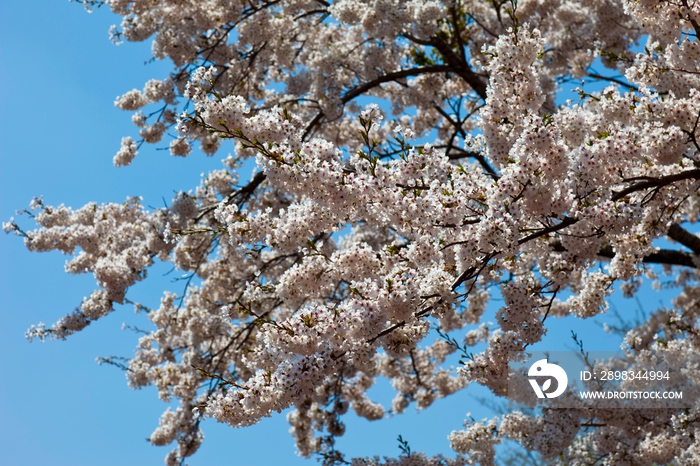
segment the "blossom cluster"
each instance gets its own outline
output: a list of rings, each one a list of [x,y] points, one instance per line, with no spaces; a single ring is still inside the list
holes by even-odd
[[[662,264],[679,292],[673,310],[661,309],[625,333],[628,367],[676,367],[671,385],[697,400],[691,410],[522,408],[491,420],[471,421],[448,437],[456,460],[407,452],[396,459],[356,458],[350,464],[494,464],[497,444],[510,439],[544,460],[566,464],[696,464],[700,453],[700,360],[691,356],[700,350],[699,238],[687,230],[700,216],[700,93],[699,2],[571,2],[554,0],[506,2],[411,0],[160,1],[110,0],[109,7],[123,18],[119,34],[129,42],[152,38],[155,59],[170,58],[176,67],[169,78],[153,81],[116,99],[116,106],[132,112],[141,140],[125,137],[113,162],[127,166],[142,143],[160,143],[169,128],[177,133],[169,144],[171,155],[188,156],[197,140],[207,155],[232,144],[236,152],[189,194],[179,193],[169,207],[148,212],[137,199],[76,209],[34,202],[30,210],[38,229],[25,232],[13,219],[2,228],[23,236],[31,251],[57,250],[71,256],[66,271],[93,274],[98,288],[76,311],[51,326],[31,327],[29,338],[65,338],[127,302],[128,288],[145,277],[154,260],[167,261],[190,276],[183,291],[165,293],[158,308],[147,313],[153,328],[139,342],[126,374],[132,388],[154,385],[163,401],[180,400],[180,407],[165,412],[150,440],[155,445],[178,443],[165,462],[177,465],[201,445],[200,421],[210,417],[238,428],[291,408],[287,415],[300,455],[321,454],[328,464],[345,460],[333,445],[344,432],[343,416],[350,410],[371,421],[383,418],[388,410],[367,394],[377,377],[387,377],[396,393],[390,412],[400,414],[413,404],[420,410],[476,382],[505,398],[511,361],[546,335],[548,319],[571,315],[584,319],[604,313],[615,286],[634,296],[643,278],[657,278],[648,263]],[[572,77],[605,81],[598,91],[576,88],[577,100],[559,104],[557,83]],[[481,322],[493,292],[503,298],[492,325]],[[257,168],[248,180],[238,180],[240,161],[254,157]],[[673,249],[657,249],[654,241],[667,236],[679,244]],[[159,102],[163,107],[146,117],[141,109]],[[466,358],[458,368],[449,366],[457,352]],[[360,96],[384,102],[360,107]],[[644,53],[635,53],[638,40],[647,40]],[[470,348],[485,343],[486,349],[473,355]]]

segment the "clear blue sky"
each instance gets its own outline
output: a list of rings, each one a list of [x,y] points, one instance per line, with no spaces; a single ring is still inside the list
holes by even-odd
[[[201,173],[220,166],[220,157],[208,158],[196,153],[186,159],[170,157],[167,152],[145,147],[130,167],[116,169],[111,162],[123,135],[136,135],[129,114],[113,107],[114,98],[152,78],[164,78],[169,70],[166,63],[143,64],[150,56],[148,43],[113,46],[108,39],[108,27],[119,20],[104,8],[88,16],[80,6],[64,0],[2,0],[0,8],[0,218],[4,222],[28,204],[32,197],[42,195],[48,204],[78,207],[88,202],[122,202],[127,196],[142,195],[146,205],[161,206],[163,197],[169,201],[175,192],[196,187]],[[20,238],[2,235],[0,239],[0,410],[0,463],[10,465],[140,465],[161,464],[168,449],[152,447],[146,441],[166,405],[158,400],[154,389],[134,391],[127,387],[124,374],[115,368],[95,364],[96,356],[131,356],[138,336],[121,328],[121,324],[147,325],[126,306],[64,342],[28,343],[23,336],[28,326],[41,321],[51,324],[78,305],[94,288],[92,276],[70,276],[63,272],[64,257],[57,253],[41,254],[27,253]],[[374,423],[348,417],[348,431],[338,447],[352,456],[377,454],[395,456],[400,453],[395,438],[401,433],[417,451],[450,453],[446,436],[453,429],[459,429],[468,411],[478,419],[492,414],[474,398],[488,396],[479,386],[436,404],[426,412],[409,414]],[[277,416],[251,428],[235,430],[208,420],[204,425],[205,443],[189,463],[194,465],[318,464],[297,458],[284,416]],[[615,349],[620,342],[613,337],[603,339],[595,323],[552,319],[549,335],[539,349],[570,349],[569,331],[574,328],[593,349]],[[159,267],[150,272],[148,281],[128,291],[131,298],[156,307],[163,290],[181,291],[164,274],[169,268]],[[373,392],[387,405],[393,394],[380,387]],[[637,305],[626,301],[620,311],[631,311]]]

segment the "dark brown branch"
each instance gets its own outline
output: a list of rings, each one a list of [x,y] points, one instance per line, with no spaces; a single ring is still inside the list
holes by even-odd
[[[222,202],[226,205],[231,204],[235,199],[239,204],[247,201],[254,192],[266,178],[266,175],[262,172],[258,172],[251,180],[248,184],[229,194]],[[199,213],[195,219],[195,222],[197,222],[214,210],[221,204],[219,203],[215,203],[201,208]]]
[[[445,155],[451,160],[458,160],[464,158],[474,158],[483,157],[480,152],[472,151],[468,151],[455,146],[449,147],[446,145],[438,145],[434,148],[441,149],[449,149],[449,152]]]
[[[463,283],[466,281],[476,277],[481,273],[488,264],[491,259],[499,253],[494,252],[488,254],[481,260],[481,264],[479,268],[475,266],[471,267],[467,269],[459,275],[457,279],[453,282],[451,286],[451,290],[453,291]]]
[[[471,68],[465,61],[450,48],[450,46],[435,36],[429,40],[420,39],[404,33],[404,37],[417,44],[421,45],[432,46],[440,53],[447,64],[455,68],[454,72],[458,75],[485,101],[487,96],[486,90],[487,85]]]
[[[684,229],[680,225],[676,224],[672,224],[667,233],[668,237],[687,247],[692,250],[696,254],[700,254],[700,238]]]
[[[457,72],[458,68],[454,66],[442,65],[435,65],[416,68],[406,69],[393,72],[387,73],[352,89],[345,93],[341,99],[344,104],[373,88],[381,84],[412,76],[417,76],[430,73],[438,73]]]
[[[660,249],[655,252],[648,255],[643,258],[642,262],[655,264],[670,265],[685,266],[693,268],[699,268],[695,260],[695,256],[691,253],[680,251],[664,249]],[[597,254],[601,258],[611,259],[616,255],[611,245],[603,245]],[[567,252],[566,248],[558,240],[552,242],[550,245],[555,252]]]
[[[693,18],[692,18],[689,13],[688,15],[685,19],[690,22],[693,27],[695,31],[697,39],[698,38],[700,38],[700,24]],[[693,9],[688,5],[688,4],[687,0],[682,0],[682,3],[684,7],[690,11]]]
[[[367,339],[367,343],[372,344],[378,339],[391,333],[407,324],[407,320],[403,320],[385,329],[378,334],[374,337],[368,340]],[[419,318],[425,316],[430,312],[436,307],[443,303],[444,300],[441,297],[436,303],[429,306],[413,314],[413,318]]]
[[[475,159],[482,167],[494,180],[500,177],[496,171],[480,152],[468,151],[458,148],[450,144],[446,153],[447,157],[453,160],[465,157],[470,157]],[[436,105],[435,107],[438,112],[454,127],[456,131],[460,133],[465,140],[467,136],[460,123],[454,120],[448,113],[443,110],[440,106]],[[457,154],[452,153],[453,149]]]
[[[606,427],[609,425],[605,423],[586,422],[581,424],[581,427]],[[608,455],[603,455],[606,456]]]
[[[406,190],[422,190],[420,191],[427,190],[431,190],[430,186],[424,185],[416,185],[412,186],[404,184],[396,183],[395,186]]]
[[[501,177],[490,164],[486,158],[482,153],[474,151],[467,151],[453,146],[446,155],[451,160],[458,160],[464,158],[474,158],[484,170],[493,180],[497,180]],[[442,148],[446,146],[434,146],[437,148]]]
[[[466,15],[473,20],[478,26],[488,34],[494,38],[496,39],[500,36],[498,34],[492,31],[479,21],[476,17],[469,13]]]
[[[461,31],[458,26],[459,22],[457,8],[457,2],[455,2],[450,9],[453,25],[453,30],[454,34],[457,44],[456,44],[459,49],[461,59],[463,63],[467,63],[467,58],[465,48],[461,35]]]
[[[613,201],[617,201],[634,192],[651,188],[664,187],[678,181],[693,179],[700,179],[700,169],[694,169],[671,175],[664,176],[657,178],[646,178],[642,181],[634,184],[613,195],[611,199]]]
[[[408,39],[422,45],[429,45],[435,47],[444,59],[446,63],[457,68],[456,72],[482,99],[486,100],[487,95],[486,91],[487,85],[479,76],[475,74],[469,65],[465,62],[452,50],[448,44],[437,38],[432,38],[428,41],[422,40],[412,37],[407,37]]]
[[[423,385],[420,376],[420,374],[417,368],[413,352],[415,350],[411,349],[409,355],[410,353],[410,358],[413,370],[416,376],[417,384],[419,385]]]
[[[578,220],[570,217],[566,217],[559,223],[539,230],[525,237],[518,240],[518,244],[521,245],[532,240],[560,230],[574,224],[578,222]]]
[[[406,69],[393,72],[387,73],[374,79],[349,90],[341,97],[341,103],[345,104],[375,87],[381,84],[394,81],[411,76],[418,76],[422,74],[433,73],[438,73],[457,72],[457,69],[451,66],[443,65],[435,65],[425,67]],[[302,138],[306,139],[312,130],[324,116],[323,112],[319,112],[314,117],[306,126]]]
[[[593,79],[611,82],[635,91],[639,91],[638,87],[632,84],[616,78],[602,75],[596,73],[588,72],[585,74]]]
[[[501,253],[498,251],[487,254],[481,261],[481,265],[478,269],[474,266],[467,269],[461,273],[451,286],[451,290],[453,291],[463,283],[468,280],[472,279],[479,276],[481,272],[485,269],[491,259]],[[529,241],[562,229],[577,222],[578,220],[567,217],[558,224],[545,228],[544,228],[521,239],[518,243],[519,245]]]
[[[669,265],[688,266],[686,267],[697,268],[699,267],[693,254],[688,253],[681,251],[661,249],[644,257],[642,262]],[[604,245],[598,253],[599,256],[609,258],[613,258],[615,254],[612,247],[609,245]]]

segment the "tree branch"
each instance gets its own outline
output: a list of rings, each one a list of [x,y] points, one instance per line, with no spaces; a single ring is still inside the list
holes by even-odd
[[[573,218],[569,217],[565,217],[560,223],[539,230],[525,237],[518,240],[518,245],[521,245],[532,240],[560,230],[574,224],[578,222],[578,219]]]
[[[461,77],[483,100],[486,100],[487,95],[486,91],[487,85],[471,68],[465,61],[450,48],[450,46],[435,36],[429,40],[421,39],[415,37],[408,34],[403,34],[406,38],[415,43],[421,45],[425,45],[434,47],[440,53],[447,64],[455,68],[455,73]]]
[[[666,249],[661,249],[648,255],[643,258],[642,262],[647,263],[686,266],[693,268],[699,268],[694,255],[686,252]],[[606,244],[598,251],[597,255],[602,258],[611,259],[615,257],[615,253],[611,245]],[[566,252],[567,250],[559,240],[552,242],[550,245],[555,252]]]
[[[662,249],[643,257],[642,263],[649,263],[684,266],[695,268],[699,267],[694,255],[681,251]],[[598,253],[599,256],[609,258],[613,258],[615,254],[612,247],[609,245],[604,245]]]
[[[445,65],[433,65],[417,68],[405,69],[385,74],[374,79],[364,84],[354,88],[345,93],[341,99],[343,103],[346,103],[380,84],[393,81],[410,76],[417,76],[422,74],[455,72],[459,71],[457,67]]]
[[[248,184],[229,194],[222,202],[226,205],[230,204],[235,200],[237,200],[239,204],[247,201],[260,184],[266,179],[266,175],[262,172],[258,172],[251,180]],[[197,222],[217,208],[222,203],[216,203],[201,208],[195,220]]]
[[[374,79],[349,90],[341,97],[341,103],[345,104],[357,97],[362,95],[371,89],[381,84],[394,81],[411,76],[417,76],[430,73],[439,73],[456,72],[459,70],[453,66],[443,65],[435,65],[417,68],[405,69],[393,72],[387,73]],[[306,139],[313,128],[317,125],[324,115],[321,110],[306,126],[302,138]]]
[[[684,229],[680,225],[676,224],[672,224],[667,233],[668,237],[687,247],[692,250],[696,254],[700,254],[700,238]]]
[[[700,179],[700,169],[694,169],[671,175],[664,176],[657,178],[645,177],[643,181],[634,184],[613,195],[611,199],[613,201],[617,201],[634,192],[646,189],[666,186],[678,181],[693,179]]]

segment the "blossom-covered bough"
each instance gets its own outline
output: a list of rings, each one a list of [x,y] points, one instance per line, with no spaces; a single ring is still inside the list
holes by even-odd
[[[209,155],[235,143],[235,152],[191,194],[178,194],[167,209],[147,210],[134,198],[122,204],[89,204],[77,210],[35,201],[30,210],[39,228],[27,232],[12,220],[3,227],[22,235],[31,251],[59,250],[70,255],[67,271],[94,274],[98,287],[75,311],[51,326],[31,327],[28,337],[63,339],[129,301],[128,290],[156,260],[170,262],[193,278],[179,294],[165,292],[159,308],[147,311],[155,329],[140,339],[136,353],[125,366],[131,387],[156,386],[162,400],[179,399],[181,407],[166,411],[150,440],[154,445],[177,443],[166,464],[179,464],[201,444],[200,423],[205,417],[242,427],[293,406],[288,418],[301,455],[321,454],[327,463],[378,464],[493,464],[496,444],[510,438],[547,461],[563,464],[700,464],[700,335],[699,238],[691,232],[700,212],[700,2],[689,0],[520,0],[268,0],[108,0],[81,2],[90,6],[107,5],[124,20],[112,33],[114,40],[140,41],[152,38],[154,58],[173,60],[173,73],[118,98],[116,106],[133,112],[139,138],[125,137],[114,164],[129,165],[142,143],[161,143],[166,132],[179,134],[169,142],[172,155],[187,156],[194,141]],[[485,385],[497,396],[507,396],[508,362],[545,335],[547,318],[570,315],[586,318],[601,314],[615,286],[633,296],[645,278],[657,278],[651,264],[663,264],[667,284],[679,289],[672,310],[661,309],[625,334],[628,362],[675,366],[673,385],[695,404],[686,409],[605,409],[595,407],[514,411],[487,422],[469,422],[449,437],[457,459],[405,454],[396,459],[349,459],[334,448],[334,439],[344,433],[343,415],[350,409],[370,420],[383,418],[386,409],[365,394],[377,377],[387,377],[397,393],[390,410],[399,414],[413,403],[420,409],[473,383]],[[575,102],[556,98],[564,80],[608,81],[600,93],[577,89]],[[446,357],[483,341],[489,345],[455,371],[445,367]],[[479,325],[491,295],[504,297],[494,326]],[[258,168],[249,181],[236,173],[247,158],[255,158]],[[672,239],[673,248],[657,249],[655,238]],[[159,110],[147,117],[141,109],[154,103]]]

